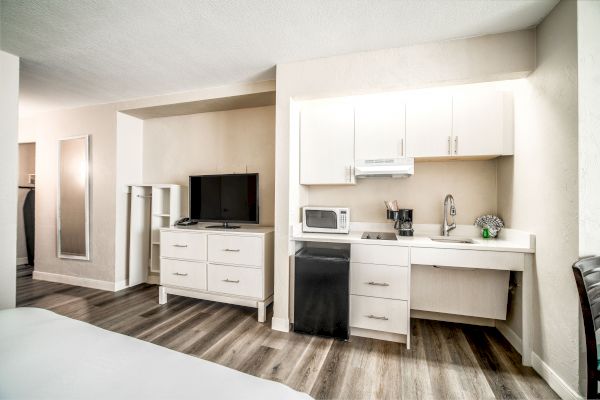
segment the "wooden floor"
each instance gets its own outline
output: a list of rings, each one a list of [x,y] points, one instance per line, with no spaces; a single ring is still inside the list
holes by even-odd
[[[268,323],[257,323],[255,309],[173,296],[165,306],[158,305],[158,287],[150,285],[142,285],[115,293],[54,283],[33,280],[28,270],[19,269],[17,287],[17,305],[45,308],[66,316],[91,323],[103,328],[131,336],[230,367],[256,376],[277,381],[321,399],[472,399],[493,398],[514,399],[537,398],[559,398],[532,369],[521,366],[520,356],[495,329],[412,319],[412,349],[407,351],[404,345],[356,337],[344,342],[292,333],[282,333],[269,329],[270,313]]]

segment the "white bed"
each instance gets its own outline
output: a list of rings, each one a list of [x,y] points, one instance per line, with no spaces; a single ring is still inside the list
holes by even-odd
[[[293,390],[282,384],[248,375],[223,366],[123,335],[112,332],[41,309],[33,308],[19,308],[0,311],[0,398],[5,399],[193,399],[311,399],[308,395]]]

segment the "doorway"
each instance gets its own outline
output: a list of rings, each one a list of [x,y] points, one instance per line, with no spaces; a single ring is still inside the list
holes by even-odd
[[[17,215],[17,257],[16,261],[17,269],[17,277],[31,275],[34,267],[35,254],[35,167],[36,143],[20,143],[18,151],[18,190]]]

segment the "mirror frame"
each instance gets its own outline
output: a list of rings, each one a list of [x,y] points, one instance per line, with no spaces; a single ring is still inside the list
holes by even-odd
[[[80,136],[76,136],[58,139],[57,178],[56,207],[57,257],[64,259],[72,259],[90,261],[90,172],[90,139],[89,135],[82,135]],[[61,251],[61,213],[60,209],[61,203],[60,199],[61,195],[61,143],[72,139],[85,139],[85,165],[86,169],[85,174],[85,231],[86,235],[85,242],[85,255],[81,256],[77,255],[63,254]]]

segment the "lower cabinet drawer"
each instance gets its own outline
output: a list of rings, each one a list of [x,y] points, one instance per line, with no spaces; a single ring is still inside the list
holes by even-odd
[[[408,306],[406,301],[351,295],[350,298],[350,326],[353,327],[380,331],[401,334],[406,334],[408,331]]]
[[[408,267],[355,263],[351,263],[351,283],[350,294],[377,297],[392,299],[409,300],[409,283],[410,283]]]
[[[206,290],[207,286],[206,277],[206,263],[161,258],[161,268],[160,279],[161,285],[170,285],[187,288],[203,290]]]
[[[208,264],[208,290],[210,291],[255,298],[262,298],[263,293],[262,280],[262,270],[254,268],[214,264]]]

